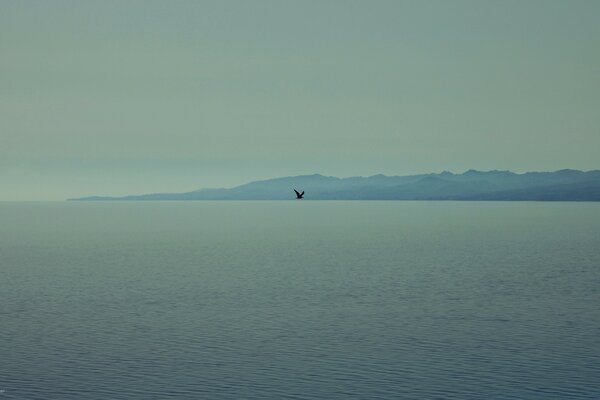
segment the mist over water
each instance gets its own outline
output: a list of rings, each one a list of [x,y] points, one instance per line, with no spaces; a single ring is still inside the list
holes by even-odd
[[[0,203],[0,399],[160,399],[164,398],[431,399],[596,399],[600,398],[600,219],[599,203],[396,202],[284,201],[236,202],[132,202]]]

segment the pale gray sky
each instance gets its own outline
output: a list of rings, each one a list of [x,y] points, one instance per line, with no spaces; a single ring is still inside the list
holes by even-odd
[[[0,1],[0,200],[53,200],[92,194],[118,195],[236,185],[254,179],[311,173],[341,176],[411,173],[470,169],[552,170],[564,168],[600,169],[600,1],[506,0],[375,1],[328,0],[216,1]]]

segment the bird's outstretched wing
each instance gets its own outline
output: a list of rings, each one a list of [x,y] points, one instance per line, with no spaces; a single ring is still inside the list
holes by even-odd
[[[302,196],[304,195],[304,191],[301,191],[303,192],[299,195]]]
[[[301,195],[298,191],[294,189],[294,193],[295,192],[297,196],[301,196]]]

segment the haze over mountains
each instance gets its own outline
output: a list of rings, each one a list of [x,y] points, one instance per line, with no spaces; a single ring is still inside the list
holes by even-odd
[[[319,174],[277,178],[252,182],[232,188],[204,189],[182,193],[158,193],[117,197],[90,196],[71,200],[276,200],[295,199],[293,188],[306,191],[306,200],[469,200],[594,201],[600,201],[600,170],[584,171],[565,169],[552,172],[531,172],[519,174],[508,171],[485,171],[469,170],[461,174],[448,172],[401,176],[386,176],[381,174],[367,177],[357,177],[341,178],[325,176]]]

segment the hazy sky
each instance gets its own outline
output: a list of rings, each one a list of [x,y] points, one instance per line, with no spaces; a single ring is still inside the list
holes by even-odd
[[[311,173],[340,176],[383,174],[395,175],[446,170],[461,172],[467,169],[553,170],[562,168],[599,169],[600,161],[600,1],[505,0],[441,1],[326,1],[225,1],[14,1],[0,0],[0,200],[46,200],[93,194],[115,195],[229,186],[260,178]]]

